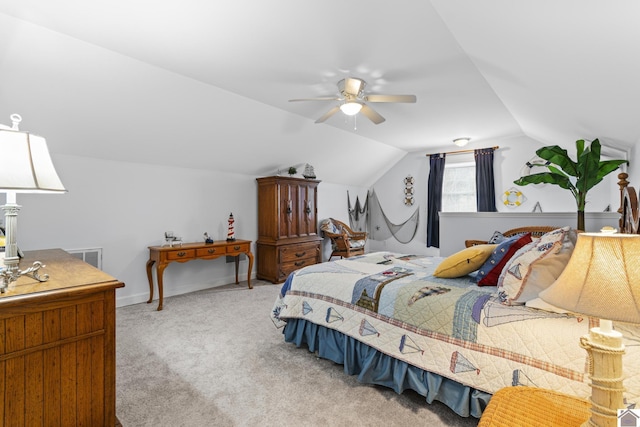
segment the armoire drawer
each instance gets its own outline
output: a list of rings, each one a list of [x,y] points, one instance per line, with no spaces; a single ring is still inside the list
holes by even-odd
[[[306,266],[313,265],[317,263],[315,258],[305,258],[307,259],[302,259],[295,261],[286,262],[281,264],[281,271],[285,279],[291,272],[292,272]]]
[[[316,242],[310,242],[308,243],[304,243],[292,245],[288,245],[280,248],[280,262],[284,264],[289,263],[312,259],[313,261],[307,264],[315,264],[319,253],[319,244]]]

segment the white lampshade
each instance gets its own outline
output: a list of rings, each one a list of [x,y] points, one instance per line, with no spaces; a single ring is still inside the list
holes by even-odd
[[[355,115],[361,111],[362,107],[362,103],[353,101],[350,101],[340,105],[340,108],[343,113],[350,116]]]
[[[580,233],[576,245],[568,264],[553,285],[541,292],[539,296],[548,303],[575,313],[616,321],[635,323],[640,323],[640,235],[599,233]]]
[[[0,192],[34,193],[61,192],[66,191],[57,174],[51,159],[45,138],[27,133],[9,129],[0,129],[0,159],[2,159],[2,167],[0,167]]]

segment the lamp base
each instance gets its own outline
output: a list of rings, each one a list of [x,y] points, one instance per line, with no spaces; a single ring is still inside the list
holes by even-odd
[[[617,427],[617,409],[624,409],[623,389],[622,357],[625,351],[622,341],[622,334],[613,330],[607,331],[600,328],[592,328],[589,334],[581,337],[580,344],[588,353],[589,370],[592,391],[591,400],[591,418],[582,426]]]
[[[35,261],[32,266],[26,270],[22,271],[18,269],[10,269],[6,268],[0,272],[0,293],[5,293],[8,289],[10,284],[15,281],[20,277],[24,275],[32,278],[40,282],[44,282],[49,279],[49,275],[47,274],[40,275],[39,271],[41,267],[42,268],[47,267],[39,261]]]

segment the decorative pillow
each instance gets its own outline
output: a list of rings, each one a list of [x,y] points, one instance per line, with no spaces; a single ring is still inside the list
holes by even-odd
[[[348,243],[351,249],[352,248],[357,248],[364,247],[366,242],[367,241],[360,239],[362,240],[349,240]]]
[[[487,242],[489,244],[498,244],[509,238],[503,235],[500,231],[495,231],[492,236]]]
[[[320,225],[321,230],[326,231],[333,234],[341,234],[341,232],[336,226],[331,219],[326,219],[321,222],[321,227]]]
[[[492,244],[480,244],[462,250],[444,259],[437,267],[433,274],[435,277],[446,278],[450,278],[461,277],[477,270],[487,259],[498,245]]]
[[[570,313],[569,311],[560,308],[550,304],[546,302],[538,297],[527,301],[525,304],[527,307],[539,309],[547,311],[554,313],[565,314]]]
[[[515,253],[519,249],[527,244],[532,242],[531,233],[525,233],[527,234],[514,236],[509,238],[498,245],[488,259],[480,267],[476,276],[476,281],[479,286],[496,286],[503,268],[507,262]]]
[[[528,301],[538,297],[538,293],[553,284],[562,272],[571,257],[576,239],[575,232],[568,227],[564,227],[545,234],[532,245],[523,248],[514,255],[505,266],[499,278],[498,287],[500,301],[506,305],[522,305]]]

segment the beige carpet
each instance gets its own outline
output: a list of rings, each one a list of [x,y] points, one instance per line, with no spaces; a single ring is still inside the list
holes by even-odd
[[[141,304],[117,308],[117,415],[124,427],[165,426],[426,426],[476,426],[478,419],[460,417],[441,403],[429,405],[418,393],[406,392],[400,395],[386,388],[358,383],[355,377],[344,374],[342,366],[317,357],[306,349],[284,342],[281,330],[275,328],[269,317],[270,310],[281,286],[256,280],[252,291],[245,284],[227,286],[164,299],[164,311],[156,312],[157,304]]]

